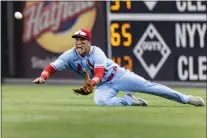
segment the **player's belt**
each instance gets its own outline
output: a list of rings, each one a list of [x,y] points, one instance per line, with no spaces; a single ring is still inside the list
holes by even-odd
[[[117,71],[117,66],[114,66],[113,69],[114,73],[113,71],[106,81],[107,82],[112,80],[114,76],[116,71]]]

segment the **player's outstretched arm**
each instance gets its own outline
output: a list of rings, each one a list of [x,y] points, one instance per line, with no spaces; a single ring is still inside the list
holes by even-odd
[[[53,62],[48,65],[43,71],[40,76],[41,77],[39,77],[34,80],[33,79],[33,83],[40,84],[42,84],[48,79],[57,71],[63,70],[67,68],[69,63],[69,60],[71,56],[71,52],[72,54],[71,50],[69,50],[67,51],[62,54]]]
[[[52,65],[48,65],[43,71],[40,76],[41,77],[39,77],[34,80],[33,79],[33,83],[40,84],[42,84],[56,72],[56,71]]]
[[[95,52],[93,57],[94,59],[94,77],[91,82],[93,86],[95,86],[100,83],[104,75],[105,67],[107,63],[107,58],[104,52],[99,48],[97,48]]]

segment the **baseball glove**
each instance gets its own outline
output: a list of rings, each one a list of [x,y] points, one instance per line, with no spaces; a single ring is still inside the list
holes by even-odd
[[[93,86],[91,84],[91,80],[89,75],[87,71],[86,73],[85,80],[82,88],[76,89],[72,89],[75,93],[75,94],[79,95],[78,94],[84,95],[88,95],[92,93],[93,91]]]

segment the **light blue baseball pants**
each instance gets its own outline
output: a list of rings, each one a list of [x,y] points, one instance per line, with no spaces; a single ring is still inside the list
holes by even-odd
[[[156,83],[151,82],[143,78],[128,70],[126,70],[123,74],[119,76],[115,75],[115,76],[112,80],[101,85],[96,87],[95,91],[94,98],[96,105],[118,106],[129,106],[133,104],[132,98],[129,96],[125,95],[125,96],[121,98],[117,97],[116,96],[119,91],[130,92],[137,92],[155,95],[158,96],[171,100],[181,103],[186,104],[188,101],[188,96],[179,92],[169,88],[169,87]]]

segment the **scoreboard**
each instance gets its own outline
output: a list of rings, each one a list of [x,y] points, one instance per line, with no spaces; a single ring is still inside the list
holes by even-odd
[[[207,28],[206,23],[207,19],[206,14],[207,10],[206,1],[139,1],[134,1],[127,0],[123,1],[108,1],[106,5],[107,17],[107,27],[108,57],[120,65],[148,79],[152,79],[162,81],[206,81],[207,72],[206,47],[206,32]]]

